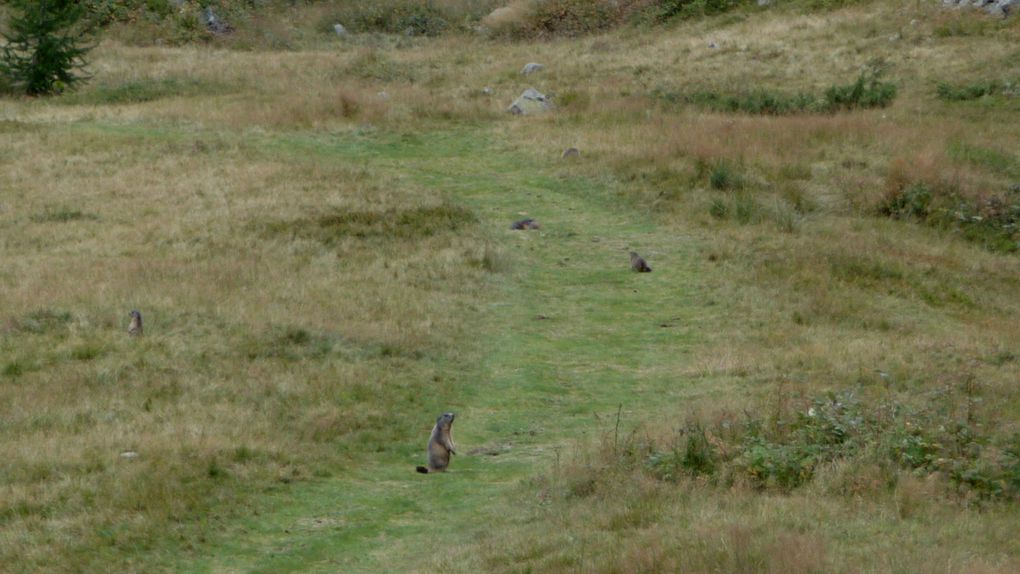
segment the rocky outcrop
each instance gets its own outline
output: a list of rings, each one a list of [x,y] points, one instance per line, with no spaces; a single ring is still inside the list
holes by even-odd
[[[977,8],[982,9],[990,14],[1005,17],[1010,16],[1020,11],[1020,0],[943,0],[943,5],[948,7],[959,8]]]
[[[549,111],[555,107],[549,98],[544,95],[533,88],[527,88],[506,110],[515,115],[529,115]]]

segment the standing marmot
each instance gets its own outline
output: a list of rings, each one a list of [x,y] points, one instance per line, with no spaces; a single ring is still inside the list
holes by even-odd
[[[630,254],[631,267],[633,271],[638,272],[651,272],[652,270],[648,265],[646,261],[639,255],[635,252],[631,251]]]
[[[437,418],[436,424],[432,431],[427,448],[428,466],[417,466],[416,470],[421,473],[440,472],[445,471],[449,464],[451,454],[456,454],[451,432],[451,427],[455,417],[455,413],[444,413]]]
[[[142,318],[140,312],[136,310],[132,310],[130,313],[131,320],[129,325],[128,332],[130,336],[139,336],[143,334]]]

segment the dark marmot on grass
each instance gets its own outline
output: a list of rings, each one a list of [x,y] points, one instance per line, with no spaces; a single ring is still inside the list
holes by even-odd
[[[631,251],[630,254],[631,269],[636,272],[651,272],[653,268],[650,268],[645,260],[639,255],[635,252]]]
[[[516,230],[532,230],[539,229],[539,224],[533,219],[530,218],[517,221],[512,224],[511,229]]]
[[[428,466],[416,466],[417,472],[424,473],[444,472],[449,465],[451,454],[456,454],[451,432],[451,427],[455,417],[455,413],[444,413],[437,418],[436,424],[432,431],[427,448]]]
[[[130,336],[139,336],[143,334],[143,329],[142,318],[140,312],[136,310],[132,310],[130,313],[131,320],[129,325],[128,332]]]

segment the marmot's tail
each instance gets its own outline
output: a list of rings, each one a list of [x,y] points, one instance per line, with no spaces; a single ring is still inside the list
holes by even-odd
[[[417,472],[422,473],[428,473],[429,471],[428,467],[422,466],[417,466],[416,468]]]

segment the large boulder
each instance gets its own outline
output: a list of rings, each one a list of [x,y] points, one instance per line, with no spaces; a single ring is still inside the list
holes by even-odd
[[[1006,17],[1014,14],[1020,11],[1020,0],[999,0],[990,6],[986,6],[985,8],[989,13]]]
[[[1020,0],[943,0],[943,5],[948,7],[959,8],[979,8],[984,10],[990,14],[1005,17],[1009,16],[1020,11]]]
[[[528,115],[550,111],[555,107],[549,98],[544,95],[533,88],[527,88],[506,110],[515,115]]]

